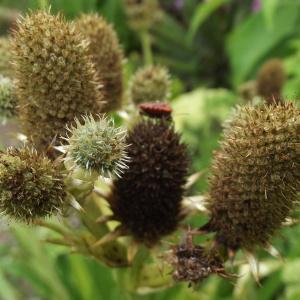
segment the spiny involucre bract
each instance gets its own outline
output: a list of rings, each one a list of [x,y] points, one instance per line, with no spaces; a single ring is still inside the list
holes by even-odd
[[[162,102],[166,101],[169,95],[170,82],[170,78],[169,73],[167,69],[161,66],[148,66],[138,70],[134,75],[130,83],[130,95],[131,99],[135,104],[139,104],[145,102],[153,102],[157,101]]]
[[[11,62],[12,54],[12,49],[10,41],[8,37],[0,37],[0,75],[6,76],[11,78],[13,75],[13,70]]]
[[[271,104],[274,102],[278,102],[282,100],[281,92],[283,85],[285,81],[285,73],[283,64],[280,59],[270,59],[264,64],[259,71],[257,78],[257,91],[260,96],[262,96],[267,103]]]
[[[17,108],[17,101],[15,93],[15,87],[14,82],[10,79],[6,77],[2,77],[0,74],[0,118],[3,122],[4,121],[13,117],[16,116]]]
[[[146,31],[150,29],[154,23],[161,19],[161,13],[160,6],[158,0],[124,0],[125,10],[128,17],[128,21],[131,28],[137,31]]]
[[[52,162],[47,158],[38,155],[36,151],[29,148],[15,149],[11,148],[5,153],[0,153],[0,210],[9,217],[19,221],[30,223],[37,218],[44,218],[60,211],[63,206],[66,194],[63,177],[60,166],[57,162]]]
[[[95,171],[104,176],[110,176],[115,175],[120,176],[126,166],[126,163],[128,159],[126,151],[127,145],[125,142],[126,132],[125,130],[119,127],[115,127],[113,120],[100,115],[96,120],[91,116],[87,116],[83,118],[83,124],[76,118],[76,126],[72,126],[69,130],[70,137],[66,139],[68,143],[65,147],[67,154],[66,159],[74,162],[76,166],[89,170]]]
[[[66,22],[61,15],[53,16],[46,12],[35,12],[19,20],[18,27],[15,32],[13,41],[14,59],[17,81],[16,91],[20,104],[20,115],[25,133],[33,143],[38,150],[43,150],[48,147],[55,136],[64,134],[66,124],[72,122],[76,116],[80,116],[85,113],[99,113],[102,105],[102,95],[99,89],[99,82],[89,56],[87,46],[82,37],[75,29],[73,25]]]
[[[122,227],[132,235],[135,239],[148,245],[155,244],[162,237],[173,232],[177,227],[181,218],[181,205],[184,194],[184,187],[188,170],[188,161],[186,149],[186,145],[180,141],[180,135],[175,132],[173,124],[165,120],[144,119],[137,124],[133,128],[129,133],[126,142],[129,146],[127,151],[130,159],[128,163],[128,167],[124,172],[121,178],[114,181],[113,189],[109,199],[112,210],[116,219],[120,221]]]
[[[105,96],[105,104],[103,110],[107,112],[119,109],[122,105],[123,89],[123,75],[122,71],[123,53],[119,43],[118,37],[112,25],[108,23],[102,17],[95,14],[86,15],[86,14],[80,17],[76,22],[76,27],[89,42],[89,52],[95,65],[96,70],[103,83],[104,88],[103,92]]]
[[[239,109],[235,117],[229,124],[220,148],[216,153],[213,162],[209,193],[211,220],[205,227],[210,230],[216,232],[216,239],[228,247],[233,249],[241,247],[251,250],[258,245],[266,247],[270,239],[289,215],[297,200],[300,184],[300,150],[299,146],[300,140],[300,110],[292,103],[265,106],[246,106]]]

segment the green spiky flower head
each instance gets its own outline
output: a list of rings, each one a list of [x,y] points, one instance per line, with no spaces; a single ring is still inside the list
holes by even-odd
[[[104,18],[95,14],[85,14],[76,20],[76,28],[89,42],[88,48],[97,72],[103,83],[105,98],[104,112],[106,112],[115,110],[120,108],[122,104],[123,88],[123,74],[122,70],[123,56],[123,52],[119,43],[118,37],[112,25],[107,22]]]
[[[130,96],[132,100],[135,104],[139,104],[145,102],[153,102],[157,101],[162,102],[166,101],[169,95],[170,82],[170,78],[169,73],[167,69],[161,66],[149,66],[139,69],[131,80],[130,87]]]
[[[18,221],[30,223],[37,218],[44,218],[60,211],[63,206],[66,195],[63,177],[59,163],[51,161],[47,158],[38,155],[36,151],[28,148],[17,149],[11,148],[5,153],[0,153],[0,210],[6,215]]]
[[[13,81],[9,78],[0,76],[0,119],[3,121],[10,119],[16,115],[17,105],[17,100],[15,94],[15,89]]]
[[[68,153],[66,159],[75,163],[75,166],[86,169],[91,171],[95,171],[104,176],[110,176],[115,175],[119,176],[123,169],[126,168],[126,161],[128,160],[126,152],[127,145],[125,142],[126,132],[124,129],[114,126],[113,120],[100,115],[96,120],[91,116],[85,116],[82,123],[76,118],[76,126],[74,126],[69,129],[70,137],[66,138],[68,144],[62,148]]]
[[[243,248],[251,251],[255,246],[266,246],[271,238],[281,226],[286,219],[297,202],[300,185],[300,147],[300,110],[292,103],[283,103],[285,104],[258,106],[247,106],[240,108],[226,129],[220,150],[217,151],[213,162],[209,193],[211,220],[204,228],[216,232],[216,239],[223,244],[232,249]]]

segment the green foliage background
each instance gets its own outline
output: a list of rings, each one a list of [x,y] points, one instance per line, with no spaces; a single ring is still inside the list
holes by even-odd
[[[237,93],[239,85],[248,80],[253,79],[260,65],[269,58],[282,57],[288,77],[284,89],[284,95],[290,99],[298,99],[300,95],[300,0],[264,0],[260,11],[255,13],[251,11],[252,1],[224,0],[212,0],[208,1],[186,0],[180,14],[166,14],[160,24],[152,29],[152,34],[155,62],[167,65],[173,74],[172,103],[177,128],[183,132],[183,138],[190,146],[194,171],[203,171],[204,175],[196,190],[198,193],[205,192],[206,180],[213,150],[217,148],[222,129],[222,124],[229,116],[234,106],[242,102]],[[75,254],[71,255],[63,248],[40,242],[49,236],[49,232],[38,228],[26,227],[4,221],[1,225],[0,240],[0,299],[7,300],[29,299],[64,300],[127,299],[114,282],[122,276],[122,271],[110,270],[91,259]],[[283,255],[284,261],[272,258],[264,253],[259,253],[261,264],[261,286],[257,285],[249,273],[246,265],[242,265],[240,273],[244,275],[239,278],[235,284],[213,277],[201,283],[197,291],[190,289],[184,284],[161,291],[157,291],[146,295],[132,295],[132,299],[141,300],[229,300],[233,299],[248,300],[295,300],[300,299],[300,226],[296,225],[291,228],[284,229],[282,236],[274,239],[274,243]],[[128,26],[121,0],[51,0],[52,12],[62,11],[70,20],[83,12],[99,12],[115,25],[128,58],[126,69],[127,78],[142,62],[140,44],[136,35]],[[39,8],[45,2],[34,0],[0,0],[0,19],[11,9],[23,11]],[[166,0],[161,2],[166,8],[172,1]],[[194,218],[195,224],[202,223],[201,219]],[[6,27],[0,23],[2,34]]]

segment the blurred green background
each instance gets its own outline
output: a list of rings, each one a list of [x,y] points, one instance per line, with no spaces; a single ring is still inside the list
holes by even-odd
[[[189,144],[194,171],[203,171],[205,175],[197,186],[196,193],[205,192],[206,180],[213,150],[217,149],[222,130],[222,122],[229,117],[235,104],[244,104],[238,92],[241,84],[254,79],[259,68],[267,60],[274,57],[282,59],[287,77],[282,94],[288,99],[298,100],[300,95],[300,0],[160,0],[164,15],[160,22],[150,30],[155,63],[166,65],[172,74],[172,93],[171,100],[177,126],[183,133],[183,138]],[[0,299],[7,300],[30,299],[81,300],[122,299],[122,291],[115,286],[115,272],[101,265],[94,260],[75,254],[70,255],[64,248],[49,245],[41,241],[50,235],[47,230],[37,228],[25,227],[2,220],[0,235]],[[300,299],[300,225],[295,225],[291,228],[286,228],[281,236],[275,238],[274,243],[285,260],[275,259],[263,253],[259,253],[261,264],[261,286],[258,286],[249,274],[247,266],[242,264],[240,271],[242,275],[234,284],[215,277],[210,278],[202,283],[197,291],[190,289],[184,284],[162,291],[158,291],[145,295],[133,296],[133,299],[148,300],[197,300],[228,300],[232,299],[247,300],[296,300]],[[70,20],[83,12],[97,12],[105,17],[115,26],[127,57],[125,68],[127,78],[143,63],[141,46],[137,34],[131,30],[128,24],[122,0],[50,0],[53,13],[60,11]],[[37,9],[44,4],[44,0],[0,0],[0,35],[7,35],[18,13]],[[9,138],[3,125],[1,129],[3,143]],[[196,218],[194,223],[202,223]]]

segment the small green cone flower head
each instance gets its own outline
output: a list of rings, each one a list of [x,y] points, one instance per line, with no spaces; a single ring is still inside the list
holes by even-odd
[[[107,112],[119,109],[122,105],[123,89],[123,75],[122,71],[123,53],[119,43],[118,37],[112,25],[107,23],[104,19],[96,14],[84,14],[76,22],[76,27],[89,42],[88,48],[97,72],[103,83],[104,88],[105,100],[106,102],[104,106],[103,111]]]
[[[180,135],[175,132],[172,123],[164,119],[151,119],[145,118],[137,124],[129,133],[125,143],[129,145],[128,149],[129,163],[121,178],[114,181],[112,192],[109,198],[110,205],[116,219],[121,222],[121,228],[132,235],[134,239],[147,245],[152,245],[158,242],[160,238],[173,232],[177,227],[181,218],[181,208],[188,167],[188,159],[185,144],[181,143],[180,139]]]
[[[209,195],[209,207],[211,214],[211,220],[202,229],[216,232],[216,240],[231,249],[243,248],[251,251],[257,246],[266,247],[270,239],[286,220],[297,201],[297,196],[300,186],[300,110],[292,102],[266,106],[247,106],[240,108],[234,119],[229,123],[220,149],[216,152],[213,164]]]
[[[75,163],[75,166],[91,171],[95,171],[105,177],[111,177],[116,174],[119,178],[123,170],[127,168],[126,164],[128,160],[126,149],[127,145],[125,141],[126,133],[124,129],[114,126],[114,120],[100,115],[96,121],[92,116],[87,116],[83,118],[83,124],[76,118],[76,126],[73,126],[69,129],[70,135],[67,139],[68,145],[62,147],[67,153],[66,160],[70,160]]]
[[[259,71],[257,78],[257,91],[259,95],[263,97],[266,102],[270,104],[280,102],[282,97],[281,92],[285,79],[285,74],[282,61],[279,59],[270,59],[263,65]]]
[[[163,102],[167,100],[169,95],[170,83],[170,78],[169,73],[166,68],[159,66],[148,66],[138,70],[131,80],[130,87],[130,96],[132,101],[136,104],[147,102],[154,102],[156,101]]]
[[[9,38],[5,37],[0,37],[0,75],[5,76],[11,78],[13,75],[13,68],[11,62],[12,53],[12,49],[11,44]]]
[[[63,206],[65,197],[66,196],[64,182],[60,167],[58,163],[50,161],[49,159],[38,155],[35,150],[27,148],[17,149],[9,148],[6,153],[0,153],[0,209],[2,213],[18,221],[29,223],[33,222],[37,218],[42,218],[50,216],[55,213],[60,211]]]
[[[12,80],[6,77],[4,77],[0,76],[0,119],[4,122],[8,119],[10,119],[16,116],[17,110],[17,100],[15,94],[15,86]]]
[[[102,95],[99,89],[99,82],[89,55],[87,45],[85,41],[72,24],[67,23],[61,15],[52,15],[46,12],[35,12],[19,20],[18,28],[15,32],[13,41],[14,59],[17,81],[16,91],[20,104],[20,116],[25,133],[39,151],[46,149],[56,136],[64,135],[66,124],[73,122],[74,118],[86,113],[100,113],[102,105]]]
[[[128,19],[129,24],[132,29],[136,31],[146,31],[150,29],[154,23],[158,22],[161,18],[161,11],[160,6],[158,0],[124,0],[125,9]]]

